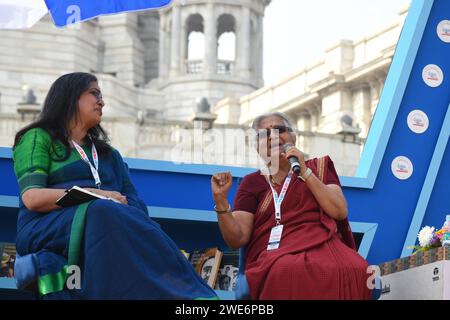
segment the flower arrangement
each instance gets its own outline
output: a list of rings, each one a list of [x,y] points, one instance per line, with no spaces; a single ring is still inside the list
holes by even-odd
[[[444,231],[442,227],[440,230],[435,231],[435,227],[425,226],[419,231],[418,236],[419,244],[410,248],[414,249],[413,255],[419,252],[423,252],[431,249],[440,247],[442,246],[442,242]]]

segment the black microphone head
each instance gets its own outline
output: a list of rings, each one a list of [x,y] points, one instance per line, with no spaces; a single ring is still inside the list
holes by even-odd
[[[300,175],[301,171],[299,162],[298,158],[294,156],[290,156],[288,159],[291,165],[291,168],[296,175]],[[282,148],[284,153],[285,153],[292,148],[296,146],[295,145],[291,143],[287,143],[282,146]]]
[[[298,162],[294,164],[291,164],[291,168],[293,172],[297,175],[300,175],[301,171],[300,166],[298,163]]]

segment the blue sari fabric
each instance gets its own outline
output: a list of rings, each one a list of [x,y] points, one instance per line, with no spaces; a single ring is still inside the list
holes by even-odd
[[[37,256],[37,267],[40,280],[50,277],[56,274],[63,275],[63,280],[68,279],[63,270],[69,265],[69,260],[81,269],[81,289],[58,288],[40,288],[40,292],[44,299],[217,299],[215,292],[201,279],[173,241],[164,232],[157,223],[148,216],[147,207],[139,198],[128,174],[128,169],[118,151],[114,150],[108,154],[99,156],[99,172],[102,182],[102,189],[118,191],[127,197],[128,205],[119,204],[108,200],[96,200],[83,205],[65,208],[46,213],[41,213],[28,210],[20,199],[20,206],[16,244],[18,253],[22,256],[33,253]],[[47,184],[46,188],[69,188],[75,185],[82,187],[94,187],[94,180],[88,166],[82,160],[70,161],[64,166],[58,165],[58,170],[48,172]],[[16,148],[14,158],[20,158],[20,149]],[[84,146],[86,152],[90,157],[90,146]],[[74,223],[74,217],[81,218],[82,222]],[[73,235],[78,233],[73,229],[78,227],[79,240]],[[75,247],[77,252],[70,252]]]

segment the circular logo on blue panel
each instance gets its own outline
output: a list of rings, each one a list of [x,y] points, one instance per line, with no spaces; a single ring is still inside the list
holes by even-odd
[[[440,67],[436,65],[432,64],[426,66],[423,70],[422,76],[425,83],[429,86],[434,88],[439,86],[442,84],[444,76],[442,71]]]
[[[438,24],[437,31],[439,38],[443,41],[447,43],[450,43],[450,20],[443,20]]]
[[[391,165],[391,170],[395,177],[401,180],[405,180],[410,178],[413,172],[413,165],[411,161],[406,157],[402,156],[399,156],[394,159]]]
[[[423,111],[419,110],[414,110],[409,113],[407,120],[408,126],[413,133],[416,133],[421,134],[427,131],[427,130],[429,126],[429,121],[428,117]]]

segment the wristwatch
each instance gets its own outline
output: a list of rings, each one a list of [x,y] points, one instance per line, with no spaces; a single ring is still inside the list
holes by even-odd
[[[306,182],[306,179],[312,174],[312,170],[309,168],[307,168],[304,175],[302,176],[303,175],[299,175],[299,177],[302,181]]]

